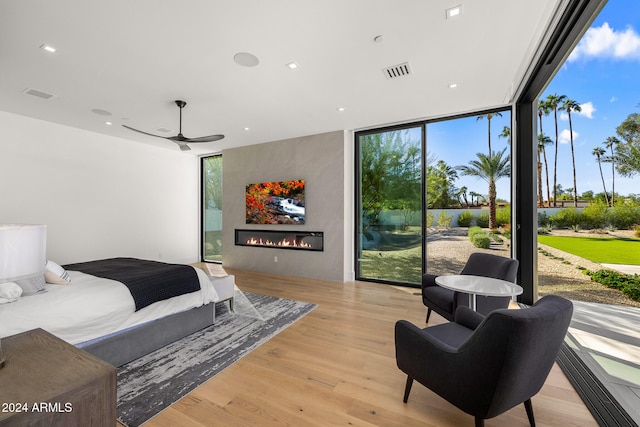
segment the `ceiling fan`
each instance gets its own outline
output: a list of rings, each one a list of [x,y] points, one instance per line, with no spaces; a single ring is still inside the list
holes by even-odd
[[[175,104],[179,107],[180,114],[179,133],[175,136],[168,137],[156,135],[139,130],[123,124],[122,126],[133,131],[147,135],[170,140],[176,143],[182,151],[187,151],[192,149],[186,144],[195,143],[200,143],[217,141],[223,139],[224,135],[219,134],[192,138],[188,138],[183,135],[181,130],[182,124],[182,109],[186,106],[186,102],[181,100],[174,100]]]

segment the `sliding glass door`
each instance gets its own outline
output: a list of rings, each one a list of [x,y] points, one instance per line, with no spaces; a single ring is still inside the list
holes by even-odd
[[[357,197],[356,202],[357,221],[356,275],[357,279],[419,286],[423,272],[438,274],[459,273],[471,252],[487,252],[509,257],[511,252],[511,110],[485,112],[442,120],[420,122],[405,126],[364,131],[356,134]],[[481,233],[475,241],[469,238],[469,231],[475,232],[479,228]]]
[[[356,139],[358,158],[358,199],[356,203],[358,215],[357,264],[357,278],[392,282],[419,283],[421,277],[423,253],[422,244],[422,200],[423,126],[416,126],[379,131],[357,133]]]
[[[511,165],[510,110],[504,110],[427,123],[427,145],[428,151],[426,167],[427,182],[425,194],[426,202],[426,272],[437,274],[459,274],[471,253],[481,252],[510,257],[511,229]],[[471,237],[477,231],[477,237]]]
[[[202,260],[210,262],[222,262],[222,170],[223,166],[222,161],[222,155],[214,155],[216,156],[203,157],[201,165],[202,189],[202,193],[201,197],[202,203]]]

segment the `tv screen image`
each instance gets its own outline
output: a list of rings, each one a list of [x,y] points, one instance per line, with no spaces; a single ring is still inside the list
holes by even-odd
[[[268,182],[250,184],[246,185],[246,224],[305,224],[305,180],[290,180],[292,181]]]

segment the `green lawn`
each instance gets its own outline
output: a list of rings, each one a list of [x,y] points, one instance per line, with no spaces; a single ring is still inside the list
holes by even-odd
[[[555,248],[581,257],[597,263],[625,264],[630,265],[640,265],[640,239],[608,238],[584,237],[551,236],[543,235],[539,235],[537,240],[541,243]]]

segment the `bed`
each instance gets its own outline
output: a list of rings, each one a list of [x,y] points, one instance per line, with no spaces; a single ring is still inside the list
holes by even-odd
[[[75,267],[90,263],[66,265],[64,272],[68,274],[69,284],[46,284],[43,291],[32,295],[23,296],[13,302],[0,305],[0,338],[40,327],[68,342],[93,354],[114,365],[119,366],[214,323],[215,317],[215,304],[219,297],[209,277],[202,269],[181,265],[197,278],[197,290],[166,298],[161,295],[157,300],[141,301],[125,283],[76,270]],[[152,261],[119,258],[110,260],[100,260],[95,263],[116,260],[122,265],[123,260],[141,261],[145,263],[157,263]],[[216,278],[216,280],[233,280],[233,275],[228,278]],[[160,267],[170,264],[158,263]],[[161,280],[153,280],[156,284]],[[140,277],[145,275],[137,272]]]

